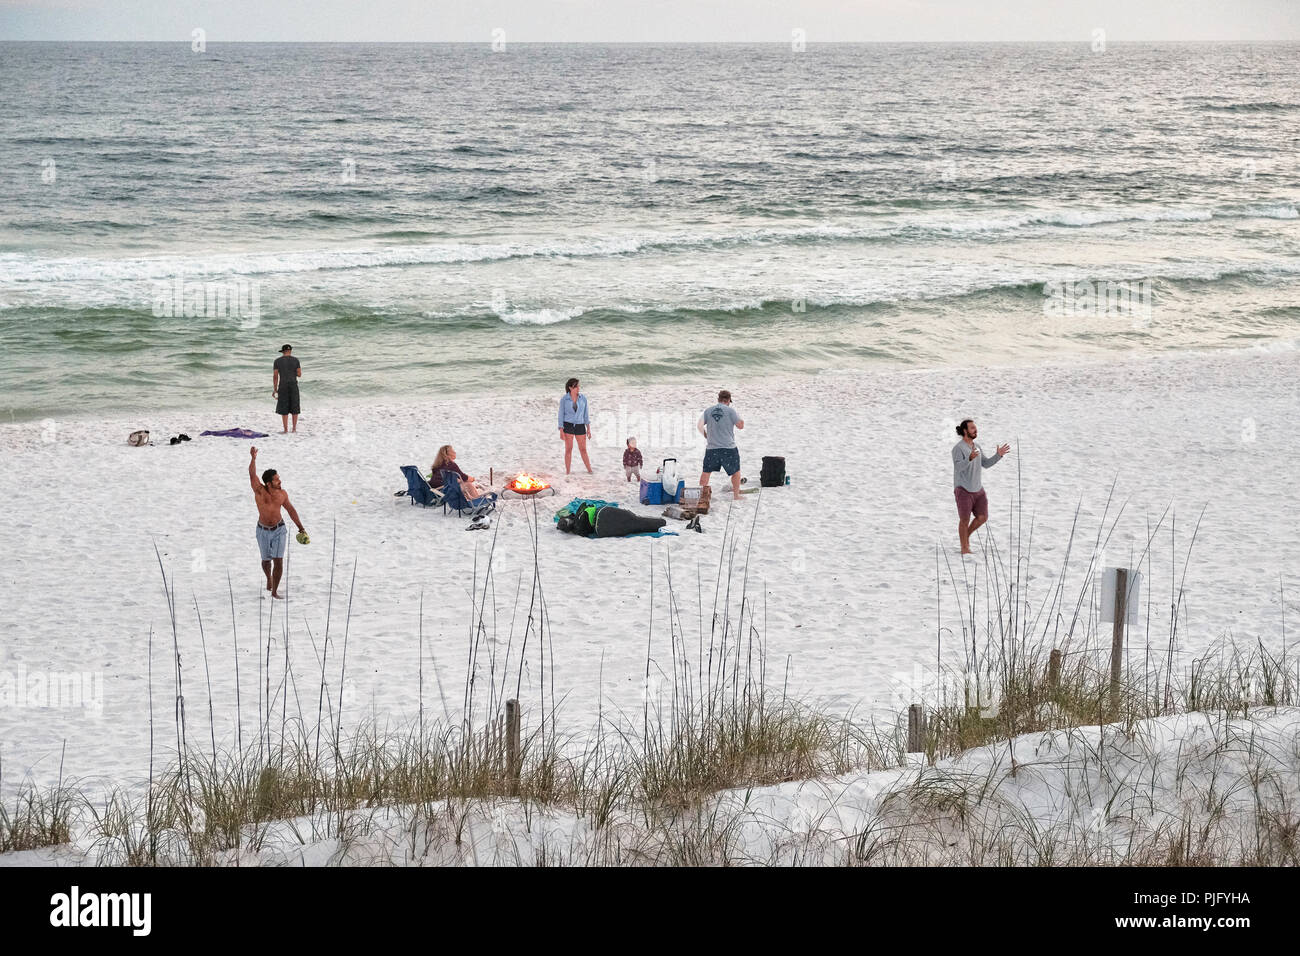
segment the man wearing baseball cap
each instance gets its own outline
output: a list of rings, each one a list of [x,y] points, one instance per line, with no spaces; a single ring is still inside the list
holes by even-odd
[[[286,344],[281,347],[281,356],[273,362],[273,397],[278,397],[276,413],[282,416],[282,431],[287,434],[290,430],[289,416],[292,415],[292,431],[296,433],[297,423],[300,412],[300,401],[298,380],[302,373],[300,362],[292,353],[292,345]]]
[[[700,488],[708,488],[711,473],[722,470],[730,477],[734,500],[739,501],[741,497],[740,455],[735,439],[734,429],[746,427],[744,421],[733,407],[731,393],[725,389],[718,392],[716,404],[704,410],[697,422],[697,429],[706,439],[706,447],[700,481]]]

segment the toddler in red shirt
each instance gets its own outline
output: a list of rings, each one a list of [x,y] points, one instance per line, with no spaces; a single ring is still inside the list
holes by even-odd
[[[644,462],[642,456],[636,445],[636,437],[629,437],[627,441],[627,447],[623,456],[626,480],[631,481],[635,477],[639,482],[640,478],[640,468]]]

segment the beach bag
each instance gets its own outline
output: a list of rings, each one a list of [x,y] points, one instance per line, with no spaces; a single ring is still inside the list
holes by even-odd
[[[786,480],[785,469],[785,457],[763,456],[760,475],[760,486],[765,487],[775,487],[784,485]]]
[[[664,489],[675,489],[677,486],[677,468],[678,462],[676,458],[665,458],[662,462],[659,472],[658,478]]]
[[[694,504],[694,508],[697,514],[708,514],[711,498],[711,486],[703,486],[699,488],[698,501]]]
[[[129,435],[127,440],[128,444],[134,447],[140,447],[149,444],[150,431],[146,430],[138,430],[133,432]]]

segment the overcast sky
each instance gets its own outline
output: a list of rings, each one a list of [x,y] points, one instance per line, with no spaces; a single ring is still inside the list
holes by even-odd
[[[504,30],[507,41],[789,41],[792,29],[804,29],[808,42],[930,40],[942,41],[1089,40],[1095,28],[1105,29],[1108,43],[1129,40],[1300,40],[1300,0],[0,0],[0,39],[171,40],[188,42],[192,29],[203,27],[209,43],[245,40],[338,41],[451,41],[490,42],[494,28]]]

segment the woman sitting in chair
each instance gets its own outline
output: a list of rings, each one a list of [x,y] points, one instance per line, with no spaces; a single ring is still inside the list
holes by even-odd
[[[471,499],[477,498],[484,493],[478,489],[474,479],[464,473],[459,466],[455,464],[456,453],[452,445],[444,445],[439,448],[432,466],[430,484],[432,488],[437,489],[443,487],[443,470],[450,470],[459,476],[462,489],[466,498]]]

